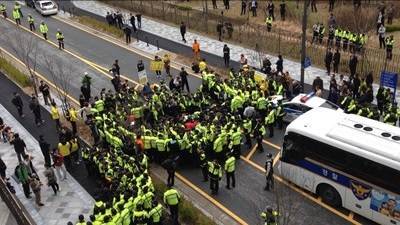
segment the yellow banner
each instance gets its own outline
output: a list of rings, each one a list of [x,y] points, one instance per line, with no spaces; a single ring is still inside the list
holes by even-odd
[[[158,71],[162,70],[163,66],[163,62],[161,61],[156,61],[154,60],[150,62],[150,70],[153,71]]]

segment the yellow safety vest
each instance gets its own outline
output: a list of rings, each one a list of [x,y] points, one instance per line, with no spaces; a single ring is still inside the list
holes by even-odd
[[[61,143],[58,144],[58,147],[60,155],[64,156],[64,157],[69,155],[70,153],[70,146],[71,146],[69,142],[68,142],[64,145]]]
[[[51,106],[51,116],[53,120],[56,120],[60,118],[58,109],[56,108],[58,107]]]

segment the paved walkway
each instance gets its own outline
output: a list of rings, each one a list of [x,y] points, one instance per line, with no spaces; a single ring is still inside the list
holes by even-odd
[[[194,39],[197,39],[200,43],[200,47],[202,51],[207,52],[222,57],[222,51],[224,43],[212,38],[191,32],[187,32],[186,35],[187,43],[182,43],[180,34],[179,27],[172,26],[160,23],[147,17],[142,17],[142,30],[180,44],[191,47]],[[72,1],[75,6],[81,9],[95,14],[104,18],[107,12],[114,12],[118,10],[122,12],[128,19],[129,11],[113,7],[97,1]],[[238,45],[228,44],[231,50],[231,60],[239,62],[240,54],[244,54],[248,59],[249,66],[260,67],[259,62],[259,54],[255,51],[251,49],[248,49]],[[325,70],[312,66],[306,69],[305,78],[305,83],[311,84],[316,76],[320,76],[324,81],[324,86],[329,88],[330,77],[326,75]],[[294,79],[300,80],[300,63],[285,59],[284,62],[284,70],[287,70]],[[265,53],[263,56],[269,58],[273,64],[277,61],[277,57]],[[400,91],[396,91],[396,100],[400,101]],[[378,84],[373,84],[375,94],[379,86]]]
[[[61,190],[55,197],[51,188],[46,185],[46,179],[43,174],[44,168],[44,161],[37,140],[0,104],[0,114],[6,124],[11,127],[13,131],[19,133],[21,137],[25,142],[29,151],[28,153],[34,156],[33,163],[43,184],[41,193],[44,206],[39,208],[34,202],[34,198],[30,199],[26,199],[23,193],[21,185],[16,183],[12,178],[11,180],[16,190],[16,194],[27,210],[38,225],[63,225],[70,221],[75,223],[79,214],[84,214],[86,218],[89,218],[90,212],[94,202],[93,198],[86,192],[72,176],[68,175],[67,181],[58,181]],[[7,175],[10,176],[13,174],[18,161],[13,148],[14,147],[7,143],[0,143],[0,155],[7,165]]]
[[[0,225],[17,225],[17,223],[15,219],[11,213],[9,209],[3,200],[0,197]]]

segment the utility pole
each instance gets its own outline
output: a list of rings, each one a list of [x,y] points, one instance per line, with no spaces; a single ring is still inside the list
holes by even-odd
[[[307,13],[309,2],[309,0],[304,0],[303,12],[302,27],[302,33],[301,52],[301,74],[300,81],[302,89],[302,92],[304,92],[304,76],[305,70],[304,66],[306,55],[306,38],[307,20]]]

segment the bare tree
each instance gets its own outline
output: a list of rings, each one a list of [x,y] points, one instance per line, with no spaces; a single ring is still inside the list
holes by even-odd
[[[33,85],[34,91],[36,96],[38,96],[36,71],[38,51],[38,44],[34,37],[30,35],[14,35],[11,33],[5,37],[9,40],[9,46],[15,54],[22,62],[26,68],[30,76]]]
[[[44,65],[50,77],[57,88],[56,89],[57,94],[62,103],[62,110],[64,114],[65,115],[68,110],[69,106],[68,99],[68,93],[70,93],[71,89],[71,77],[75,74],[77,74],[72,68],[71,66],[67,66],[61,61],[56,59],[56,57],[49,55],[45,55],[44,57],[45,65]]]

